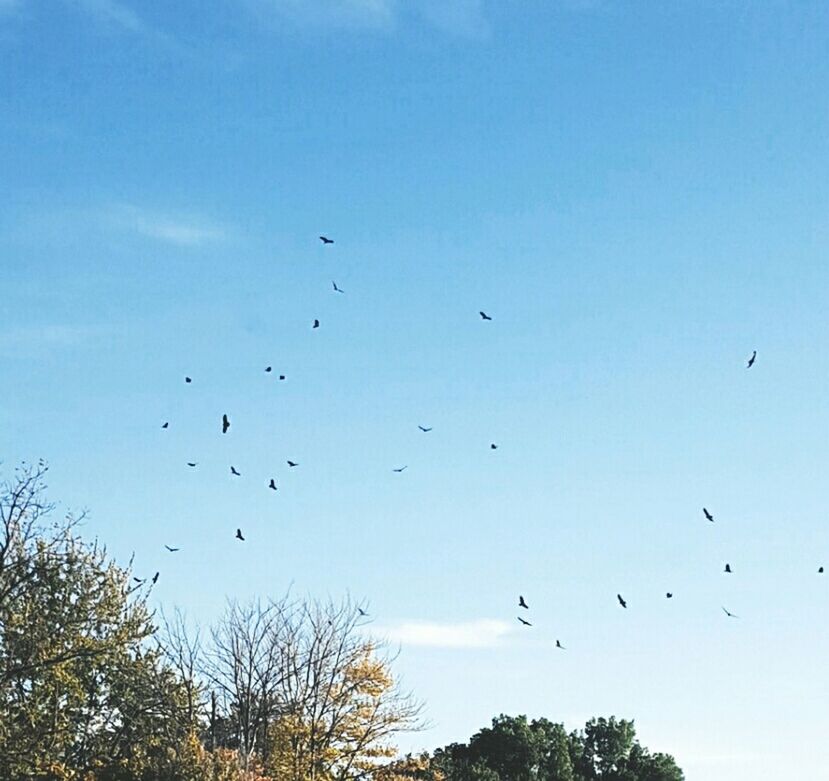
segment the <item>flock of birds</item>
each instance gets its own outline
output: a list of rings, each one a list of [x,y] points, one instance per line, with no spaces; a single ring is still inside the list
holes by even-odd
[[[221,418],[221,434],[226,435],[231,427],[231,420],[226,412]],[[755,349],[747,361],[746,368],[749,369],[753,367],[758,356]],[[519,608],[529,611],[529,606],[523,595],[519,595],[518,604]],[[704,506],[702,510],[704,518],[714,524],[714,515]],[[493,317],[481,309],[478,313],[482,321],[492,321]],[[235,539],[242,542],[246,539],[241,528],[236,528]],[[627,602],[621,594],[616,594],[618,603],[625,610],[628,606]],[[334,244],[334,239],[321,235],[318,239],[325,245]],[[271,477],[266,487],[274,491],[278,490],[275,478]],[[533,623],[519,615],[517,619],[524,627],[532,627]],[[738,616],[722,605],[722,610],[727,617],[737,619]],[[393,473],[401,474],[407,469],[408,465],[392,468]],[[344,290],[337,285],[336,281],[332,281],[333,292],[344,294]],[[235,477],[242,477],[234,465],[230,465],[230,474]],[[432,427],[418,425],[418,429],[425,434],[433,431]],[[164,544],[169,553],[177,553],[181,548]],[[300,463],[287,459],[287,467],[292,468],[298,467]],[[320,328],[320,319],[313,319],[311,330]],[[730,563],[725,563],[724,573],[729,574],[733,573]],[[557,649],[566,650],[565,646],[557,639],[554,644]],[[133,578],[139,586],[146,582],[146,578]],[[185,462],[190,469],[198,467],[198,462]],[[156,572],[151,581],[154,585],[158,580],[160,573]],[[189,376],[185,376],[185,384],[191,384],[194,380]],[[170,422],[166,420],[160,428],[169,429]],[[362,608],[358,608],[361,617],[369,615]],[[266,366],[264,371],[270,374],[273,370],[273,366]],[[492,442],[489,450],[498,450],[498,445]],[[277,378],[281,381],[286,380],[286,375],[280,373]],[[667,592],[664,598],[673,599],[673,592]],[[818,568],[818,574],[824,574],[824,566]]]

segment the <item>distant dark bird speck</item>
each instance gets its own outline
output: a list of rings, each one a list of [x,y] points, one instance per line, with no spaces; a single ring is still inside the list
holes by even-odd
[[[400,468],[395,468],[394,467],[393,472],[397,473],[401,473],[409,467],[407,465]]]
[[[316,318],[313,322],[312,328],[314,329],[319,328],[320,324],[319,320],[317,319]]]
[[[498,445],[494,443],[491,443],[490,448],[492,450],[496,450],[498,447]]]
[[[235,467],[231,465],[230,468],[231,474],[235,476],[241,476],[239,472],[235,469]]]
[[[271,478],[268,487],[276,492],[277,488],[277,487],[275,483],[275,479]]]
[[[722,607],[722,609],[727,616],[733,618],[738,618],[740,617],[730,612],[724,607]]]
[[[335,281],[332,281],[333,289],[336,292],[341,293],[345,293],[342,289],[338,287]]]
[[[133,581],[134,581],[140,584],[144,583],[146,580],[146,578],[133,577]]]
[[[324,236],[319,236],[319,238],[323,243],[324,244],[333,244],[334,240],[331,239]]]
[[[488,315],[483,311],[480,311],[479,314],[482,319],[483,320],[487,321],[491,321],[492,317]]]
[[[185,377],[185,382],[189,384],[190,383],[192,383],[192,379],[188,376]]]
[[[197,466],[198,464],[198,462],[187,462],[187,466],[193,468]]]
[[[170,552],[176,552],[180,550],[180,548],[176,547],[172,547],[168,545],[165,544],[165,548]]]
[[[724,572],[727,573],[732,573],[732,571],[729,563],[726,563],[725,565]]]
[[[281,381],[286,379],[286,376],[284,375],[280,375],[279,378]]]
[[[169,426],[169,422],[165,422],[161,427],[163,429],[167,429]]]
[[[666,594],[666,598],[671,599],[673,596],[674,595],[670,592],[667,592]]]
[[[529,608],[523,596],[519,594],[519,607],[526,608],[524,609],[529,609]]]
[[[366,617],[369,615],[368,614],[365,610],[360,607],[358,607],[358,612],[361,617]]]
[[[824,573],[824,567],[822,566],[820,566],[818,570],[819,575]]]
[[[519,616],[517,619],[520,623],[526,626],[532,626],[532,624],[528,621],[524,619]]]
[[[619,603],[623,608],[627,608],[627,604],[626,602],[620,594],[617,594],[617,599]]]
[[[222,418],[222,433],[226,434],[231,425],[227,415],[225,413]]]
[[[241,529],[237,528],[235,538],[239,540],[244,541],[245,539],[241,531]]]
[[[418,427],[422,432],[427,433],[431,431],[432,431],[432,427],[424,427],[419,425]]]
[[[714,522],[714,518],[712,514],[705,508],[703,508],[703,512],[706,519],[711,522]]]
[[[557,649],[566,650],[566,648],[562,645],[558,639],[556,641],[556,647]]]
[[[268,373],[272,372],[272,366],[268,366],[265,368],[265,372]]]
[[[297,462],[295,462],[289,460],[288,459],[287,464],[289,467],[295,467],[299,465]]]
[[[152,579],[152,584],[154,584],[158,581],[160,574],[159,572],[156,572]]]
[[[751,368],[754,364],[756,360],[757,352],[755,349],[752,354],[747,363],[747,367],[745,368]]]

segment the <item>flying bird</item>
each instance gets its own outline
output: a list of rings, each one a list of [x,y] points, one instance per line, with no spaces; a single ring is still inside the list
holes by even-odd
[[[333,244],[334,242],[335,241],[325,236],[319,236],[319,238],[322,242],[324,244]]]
[[[231,425],[227,415],[225,413],[222,418],[222,433],[226,434]]]
[[[566,650],[566,648],[562,645],[558,639],[556,641],[556,647],[557,649]]]
[[[627,604],[626,602],[620,594],[617,594],[617,599],[619,603],[623,608],[627,608]]]
[[[492,317],[488,315],[483,311],[480,311],[479,314],[483,320],[487,321],[491,321]]]
[[[824,567],[822,566],[820,566],[818,570],[819,575],[824,573]]]
[[[241,531],[241,529],[237,528],[235,538],[239,540],[244,541],[245,539]]]
[[[666,598],[671,599],[673,596],[674,595],[670,592],[667,592],[666,594]]]
[[[315,319],[312,327],[314,329],[319,328],[320,324],[319,320],[317,319]]]
[[[523,596],[519,595],[519,607],[526,608],[524,609],[529,609],[529,607],[526,603]]]
[[[707,520],[711,522],[714,522],[714,518],[712,514],[704,507],[703,510],[704,515]]]
[[[365,610],[360,607],[358,607],[358,612],[361,617],[366,617],[369,615],[368,614]]]
[[[163,429],[167,429],[169,425],[169,422],[165,422],[162,426],[161,428]]]
[[[268,487],[274,491],[278,490],[274,479],[272,478],[271,477]]]
[[[156,572],[152,579],[152,584],[156,584],[159,578],[160,574],[159,572]]]
[[[279,378],[279,380],[285,380],[286,378],[286,376],[284,375],[280,375]]]
[[[231,465],[230,470],[232,475],[237,476],[241,476],[240,472],[237,471],[234,466]]]
[[[498,445],[494,443],[491,443],[490,448],[492,450],[496,450],[498,447]]]
[[[198,462],[187,462],[187,466],[193,468],[197,466],[198,464]]]
[[[757,354],[757,350],[754,350],[751,357],[749,359],[747,363],[747,367],[745,368],[750,368],[754,365],[756,358]]]
[[[393,472],[397,473],[401,473],[406,469],[409,467],[407,465],[400,468],[397,468],[393,469]]]
[[[738,618],[740,617],[730,612],[724,607],[722,607],[722,609],[727,616],[733,618]]]
[[[528,621],[524,619],[519,616],[517,619],[520,623],[526,626],[532,626],[532,624]]]
[[[172,547],[168,545],[165,544],[164,547],[170,552],[176,552],[180,550],[180,548],[176,547]]]
[[[335,281],[332,281],[333,289],[336,292],[340,293],[344,293],[344,291],[338,287]]]
[[[146,578],[133,577],[133,580],[138,583],[141,584],[143,584],[146,580]]]
[[[432,427],[424,427],[419,425],[418,428],[419,428],[421,432],[427,433],[431,431],[432,431]]]
[[[290,467],[295,467],[299,465],[297,462],[293,462],[289,460],[288,459],[287,464]]]
[[[192,379],[188,376],[185,377],[185,382],[188,384],[192,383]]]
[[[729,563],[726,563],[725,566],[724,572],[727,573],[732,573],[732,571]]]
[[[272,366],[268,366],[265,368],[265,372],[268,373],[272,372]]]

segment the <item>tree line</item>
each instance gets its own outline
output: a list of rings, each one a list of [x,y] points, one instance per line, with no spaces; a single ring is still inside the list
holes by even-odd
[[[422,704],[399,686],[389,648],[362,629],[366,619],[350,597],[337,601],[286,597],[228,603],[220,617],[207,628],[192,627],[183,613],[155,614],[148,605],[152,584],[135,576],[131,562],[120,567],[99,543],[85,541],[78,532],[83,516],[56,517],[46,497],[46,465],[22,465],[0,488],[0,778],[99,781],[396,781],[409,778],[424,781],[588,781],[674,781],[683,777],[669,756],[650,754],[635,741],[632,721],[592,721],[580,733],[566,733],[560,724],[501,716],[465,744],[454,744],[420,756],[399,757],[394,740],[401,732],[422,728]]]

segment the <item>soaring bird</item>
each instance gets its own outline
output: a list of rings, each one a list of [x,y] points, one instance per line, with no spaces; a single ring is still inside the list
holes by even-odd
[[[669,599],[673,597],[673,594],[671,592],[667,592],[665,597]]]
[[[422,432],[427,433],[431,431],[432,431],[432,427],[424,427],[420,425],[418,427]]]
[[[335,281],[332,281],[333,289],[336,292],[341,293],[345,293],[342,289],[338,287]]]
[[[167,429],[169,426],[169,422],[165,422],[161,427],[163,429]]]
[[[272,372],[272,366],[268,366],[265,368],[265,372],[268,373]]]
[[[620,594],[617,594],[617,599],[619,603],[623,608],[627,608],[627,604],[626,602]]]
[[[732,573],[732,571],[729,563],[726,563],[725,566],[724,572],[727,573]]]
[[[524,609],[529,609],[529,608],[525,601],[523,596],[519,594],[519,607],[526,608]]]
[[[227,415],[225,413],[222,418],[222,433],[226,434],[231,425]]]
[[[704,507],[703,510],[704,515],[707,520],[711,522],[714,522],[714,518],[712,514]]]
[[[557,649],[566,650],[566,648],[562,645],[558,639],[556,641],[556,647]]]
[[[479,314],[483,320],[487,321],[491,321],[492,317],[488,315],[483,311],[480,311]]]
[[[747,363],[747,367],[745,368],[750,368],[754,365],[756,358],[757,354],[757,350],[754,350],[751,357],[749,359]]]
[[[319,236],[319,238],[323,243],[324,244],[333,244],[334,240],[331,239],[324,236]]]
[[[314,329],[319,328],[320,324],[320,321],[317,319],[316,318],[313,322],[312,328]]]
[[[188,376],[185,376],[185,382],[188,384],[192,383],[192,379]]]
[[[528,621],[524,619],[519,616],[517,619],[520,623],[526,626],[532,626],[532,624]]]
[[[187,462],[187,466],[193,468],[195,468],[198,464],[198,462]]]
[[[159,572],[156,572],[153,577],[151,582],[154,584],[158,581],[160,574]]]
[[[237,528],[235,538],[239,540],[244,541],[245,539],[241,531],[241,529]]]
[[[232,475],[237,476],[241,476],[239,472],[235,469],[235,467],[231,465],[230,470]]]
[[[279,378],[281,381],[286,379],[286,376],[284,375],[280,375]]]
[[[133,577],[133,580],[138,583],[141,584],[143,584],[146,580],[146,578]]]
[[[176,552],[180,550],[180,548],[176,547],[172,547],[168,545],[165,544],[165,548],[170,552]]]
[[[295,462],[289,460],[288,459],[287,464],[289,467],[295,467],[299,465],[297,462]]]
[[[369,615],[368,614],[365,610],[360,607],[358,607],[358,612],[361,617],[366,617]]]
[[[492,450],[496,450],[498,447],[498,445],[494,443],[491,443],[490,448]]]
[[[272,478],[271,477],[268,487],[274,491],[278,490],[274,479]]]
[[[407,465],[400,468],[397,468],[393,469],[393,472],[397,473],[401,473],[406,469],[409,467]]]
[[[824,567],[822,566],[820,566],[818,570],[819,575],[824,573]]]
[[[738,618],[740,617],[730,612],[724,607],[722,607],[722,609],[727,616],[733,618]]]

